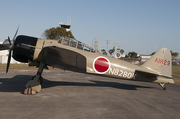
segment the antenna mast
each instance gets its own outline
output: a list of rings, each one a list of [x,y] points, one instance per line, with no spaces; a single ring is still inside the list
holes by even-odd
[[[92,48],[93,50],[94,48],[94,39],[93,37]]]
[[[116,47],[117,44],[115,42],[114,46],[115,44],[115,54],[116,56],[117,45]]]
[[[98,44],[97,37],[96,35],[95,44],[95,49],[97,53],[97,49],[98,46],[97,42]]]
[[[108,48],[109,40],[107,40],[107,57],[108,55]]]

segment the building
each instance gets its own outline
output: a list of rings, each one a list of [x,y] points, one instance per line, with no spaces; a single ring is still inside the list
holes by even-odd
[[[69,24],[67,24],[69,23],[65,24],[61,22],[60,21],[59,25],[64,28],[67,30],[65,31],[70,31],[71,23]]]
[[[6,64],[8,59],[9,51],[10,50],[1,50],[0,53],[0,64]],[[10,63],[14,64],[21,63],[15,60],[11,57],[11,62]],[[1,45],[3,43],[1,42],[0,42]]]
[[[144,64],[147,60],[151,58],[152,55],[140,55],[140,58],[141,64]]]

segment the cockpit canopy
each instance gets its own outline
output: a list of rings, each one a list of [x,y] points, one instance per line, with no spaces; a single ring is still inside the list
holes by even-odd
[[[74,39],[67,37],[62,36],[58,39],[55,40],[58,40],[58,43],[68,46],[83,50],[86,51],[95,53],[94,52],[96,51],[94,49],[87,45],[75,39]]]

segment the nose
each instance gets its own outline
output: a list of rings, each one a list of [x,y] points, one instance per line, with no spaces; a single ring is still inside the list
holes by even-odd
[[[15,41],[13,51],[13,58],[18,61],[26,63],[28,63],[28,62],[33,60],[34,53],[36,46],[37,40],[38,38],[26,36],[20,35],[22,36],[18,36]]]

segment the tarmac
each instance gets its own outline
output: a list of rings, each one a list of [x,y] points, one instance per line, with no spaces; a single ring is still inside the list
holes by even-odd
[[[44,79],[41,92],[35,95],[24,95],[23,92],[25,88],[25,84],[36,74],[37,70],[18,70],[10,69],[8,73],[6,74],[4,69],[0,69],[0,119],[180,119],[180,85],[176,84],[166,84],[166,90],[163,90],[158,84],[154,83],[150,83],[117,79],[108,77],[102,77],[97,75],[93,75],[61,70],[44,70],[42,75]]]

